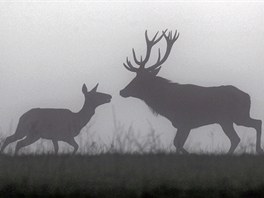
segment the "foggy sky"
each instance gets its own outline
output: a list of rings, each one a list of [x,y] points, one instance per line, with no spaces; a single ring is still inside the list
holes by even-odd
[[[119,91],[131,81],[135,74],[129,72],[123,68],[122,64],[127,56],[132,60],[132,46],[138,55],[145,53],[144,30],[148,30],[150,36],[154,35],[158,30],[171,29],[180,31],[180,36],[174,46],[168,59],[163,65],[159,75],[175,82],[211,86],[231,84],[250,94],[252,103],[251,117],[264,120],[264,15],[264,4],[244,2],[189,3],[139,2],[56,2],[26,3],[0,2],[0,90],[1,94],[0,117],[1,133],[5,136],[14,132],[19,117],[28,110],[35,107],[66,108],[76,112],[82,107],[84,98],[80,89],[85,82],[89,90],[99,81],[99,90],[113,95],[112,103],[99,107],[93,120],[93,129],[103,138],[111,137],[113,126],[112,108],[114,108],[118,120],[127,126],[132,123],[134,127],[144,133],[149,129],[148,120],[168,144],[171,144],[176,131],[168,120],[160,116],[154,116],[149,109],[142,101],[131,98],[124,99],[119,96]],[[215,144],[229,146],[229,141],[217,124],[192,131],[187,142],[193,145],[201,142],[201,147],[209,148],[211,144],[210,132],[215,131]],[[254,130],[236,126],[237,131],[243,142],[256,135]],[[157,48],[153,48],[151,61],[157,61]],[[163,54],[165,45],[161,43],[160,47]],[[10,132],[11,122],[13,127]]]

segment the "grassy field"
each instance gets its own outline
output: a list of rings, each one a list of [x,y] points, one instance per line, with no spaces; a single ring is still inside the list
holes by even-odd
[[[14,196],[25,197],[68,197],[72,196],[79,197],[186,197],[264,197],[264,156],[248,155],[187,155],[165,154],[120,154],[78,155],[74,156],[68,155],[25,155],[15,157],[4,155],[0,155],[0,197],[10,197]]]
[[[0,198],[5,197],[64,197],[121,198],[140,197],[144,198],[157,197],[207,197],[246,197],[264,197],[264,156],[245,153],[254,153],[255,144],[240,145],[236,152],[245,154],[233,155],[226,155],[221,152],[217,154],[206,154],[207,151],[202,151],[197,154],[183,155],[175,155],[175,148],[162,144],[160,137],[151,125],[147,136],[139,136],[131,125],[128,129],[121,123],[114,119],[114,133],[111,141],[107,144],[95,138],[88,126],[83,132],[83,136],[78,136],[77,141],[80,145],[79,154],[71,155],[64,153],[70,153],[72,148],[67,145],[61,151],[59,155],[49,154],[53,152],[53,145],[46,145],[47,141],[39,141],[31,147],[23,148],[20,156],[13,156],[15,143],[6,148],[6,154],[0,154]],[[0,147],[6,137],[0,136]]]

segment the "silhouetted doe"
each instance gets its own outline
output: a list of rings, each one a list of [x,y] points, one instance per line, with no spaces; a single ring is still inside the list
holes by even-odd
[[[19,122],[15,134],[7,137],[0,151],[3,152],[7,145],[15,141],[20,140],[17,144],[15,150],[16,155],[19,149],[35,142],[41,138],[52,140],[56,154],[58,151],[58,141],[63,141],[69,144],[74,147],[73,154],[77,151],[79,146],[73,138],[79,134],[81,130],[89,121],[94,114],[96,107],[111,101],[111,95],[103,93],[97,92],[98,83],[89,93],[85,84],[82,86],[82,91],[85,97],[85,101],[83,107],[79,112],[75,113],[67,109],[42,109],[38,108],[32,109],[24,114],[20,117]]]

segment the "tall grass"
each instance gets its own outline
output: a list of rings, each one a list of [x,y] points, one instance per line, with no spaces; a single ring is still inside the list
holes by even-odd
[[[136,131],[132,124],[128,127],[123,123],[118,120],[115,111],[114,106],[112,110],[113,129],[108,129],[112,131],[112,137],[107,141],[102,140],[97,134],[97,131],[92,130],[93,124],[94,126],[94,121],[90,122],[87,126],[85,126],[80,135],[76,137],[76,141],[78,142],[79,146],[78,154],[87,155],[112,154],[116,153],[121,154],[130,154],[134,153],[137,154],[160,153],[175,153],[175,148],[173,144],[166,144],[161,141],[161,136],[156,131],[152,124],[148,120],[148,132],[142,135],[141,131]],[[32,145],[25,147],[21,149],[20,153],[25,154],[53,154],[53,146],[50,140],[45,140],[41,139]],[[189,144],[185,144],[185,148],[188,150],[195,151],[196,154],[209,154],[214,150],[214,154],[223,154],[227,151],[220,146],[215,146],[215,140],[214,133],[216,132],[212,131],[208,134],[212,143],[212,146],[205,149],[200,149],[198,144],[192,144],[191,140]],[[252,139],[248,138],[246,144],[240,143],[237,149],[236,148],[236,153],[240,154],[247,153],[255,153],[255,144]],[[60,142],[60,153],[63,154],[71,153],[72,149],[69,144]],[[5,153],[10,154],[14,153],[15,143],[11,143],[6,149]],[[6,137],[4,137],[0,127],[0,146],[1,146]],[[9,129],[9,135],[14,133],[14,127],[11,122]],[[214,146],[216,149],[213,149]]]

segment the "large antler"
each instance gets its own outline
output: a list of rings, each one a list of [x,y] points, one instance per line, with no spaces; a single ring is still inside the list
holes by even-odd
[[[161,40],[167,30],[163,31],[163,34],[156,39],[157,36],[159,32],[156,33],[154,37],[150,40],[147,33],[147,29],[145,32],[145,38],[147,46],[147,50],[146,55],[143,61],[143,57],[141,56],[140,60],[137,59],[134,48],[132,50],[134,60],[137,65],[139,65],[139,68],[133,66],[129,60],[127,56],[126,63],[123,63],[124,67],[130,71],[135,72],[136,72],[140,69],[144,69],[145,67],[145,65],[148,61],[150,57],[152,47]]]
[[[160,47],[158,53],[158,58],[157,62],[153,65],[147,68],[146,69],[151,72],[152,71],[158,69],[160,69],[161,65],[166,61],[171,51],[173,45],[178,38],[179,37],[179,33],[177,33],[177,29],[172,37],[172,31],[169,32],[167,36],[166,33],[166,31],[163,31],[163,36],[165,37],[167,44],[167,48],[165,53],[162,59],[161,60]]]
[[[139,65],[139,67],[134,67],[128,59],[128,57],[127,56],[126,63],[123,63],[124,67],[130,71],[135,72],[144,69],[150,72],[152,72],[156,70],[159,70],[162,64],[165,62],[169,55],[173,45],[178,38],[179,37],[179,33],[177,33],[177,29],[174,34],[175,35],[172,35],[172,31],[169,32],[167,36],[166,33],[167,29],[164,31],[162,31],[162,35],[160,36],[156,39],[157,36],[159,32],[157,32],[153,38],[154,39],[149,40],[147,33],[147,29],[145,32],[145,37],[147,46],[147,50],[145,58],[144,59],[143,61],[142,55],[139,61],[138,59],[137,59],[134,48],[132,50],[134,60],[137,65]],[[147,68],[145,68],[145,66],[148,61],[150,57],[152,47],[162,39],[164,37],[166,40],[167,44],[167,48],[165,53],[162,59],[161,58],[160,47],[159,49],[158,58],[157,62],[153,65]]]

